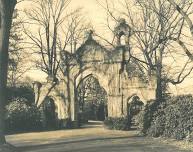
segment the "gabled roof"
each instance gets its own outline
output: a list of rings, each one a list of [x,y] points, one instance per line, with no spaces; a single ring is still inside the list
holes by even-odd
[[[87,52],[87,49],[88,47],[92,48],[93,47],[99,49],[97,50],[101,50],[105,52],[108,52],[108,50],[98,42],[97,41],[93,39],[92,33],[90,33],[87,38],[85,42],[78,48],[75,54],[77,54],[77,56],[82,56],[83,55],[86,50]]]
[[[81,61],[80,62],[84,60],[84,61],[86,60],[90,61],[93,60],[93,62],[96,58],[97,62],[99,60],[103,60],[103,61],[107,59],[108,59],[109,55],[109,51],[107,49],[94,39],[93,38],[92,33],[91,31],[87,37],[86,41],[78,48],[74,55],[76,56],[77,61]]]

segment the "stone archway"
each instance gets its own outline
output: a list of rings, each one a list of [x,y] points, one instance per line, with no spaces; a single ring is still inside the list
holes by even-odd
[[[76,79],[75,82],[76,80],[76,87],[80,84],[82,80],[90,76],[92,76],[96,78],[99,82],[102,87],[107,91],[107,93],[109,92],[108,79],[106,75],[105,77],[105,74],[99,72],[91,68],[89,68],[79,74]]]
[[[138,115],[143,109],[145,104],[142,102],[139,96],[136,95],[138,94],[133,94],[132,96],[127,99],[127,116],[130,122],[131,126],[135,126],[137,125],[136,120],[136,119]]]
[[[72,54],[66,51],[61,52],[61,62],[60,73],[57,74],[61,76],[58,85],[48,94],[54,97],[55,102],[58,107],[58,119],[63,120],[68,119],[76,124],[78,117],[78,111],[79,107],[77,99],[77,87],[80,82],[87,76],[92,75],[98,80],[101,86],[105,89],[107,93],[108,103],[108,117],[112,117],[114,118],[127,116],[127,99],[133,94],[137,94],[144,102],[155,98],[156,79],[153,75],[147,78],[149,80],[145,81],[141,80],[140,77],[136,76],[129,77],[127,67],[127,62],[129,65],[130,59],[130,46],[129,42],[132,32],[129,26],[124,19],[121,19],[115,28],[115,39],[117,39],[116,43],[114,48],[106,48],[97,42],[93,37],[93,32],[89,33],[87,38],[83,44],[78,48],[76,52]],[[44,89],[49,89],[45,86],[41,87],[42,86],[38,85],[37,94],[36,99],[39,99],[39,101],[43,101],[44,93]],[[125,45],[122,45],[120,39],[124,34],[125,38]],[[39,106],[42,102],[37,103]]]
[[[117,40],[115,45],[116,47],[112,49],[108,49],[98,43],[93,37],[93,32],[90,32],[88,37],[82,45],[77,50],[74,54],[69,54],[68,69],[69,69],[67,78],[63,78],[65,82],[69,82],[65,89],[63,89],[64,95],[69,97],[70,109],[70,119],[73,121],[77,121],[78,117],[78,111],[79,107],[77,99],[77,87],[81,81],[87,77],[87,76],[92,75],[98,80],[101,86],[105,89],[107,93],[108,103],[108,116],[114,118],[127,116],[127,98],[135,93],[144,101],[150,100],[155,98],[155,94],[156,82],[154,76],[150,76],[147,81],[142,81],[139,77],[135,76],[129,77],[128,75],[129,71],[127,71],[126,66],[126,62],[129,63],[130,53],[126,50],[130,49],[129,42],[128,44],[132,32],[129,26],[125,20],[121,20],[119,24],[115,27],[115,36]],[[121,45],[120,38],[124,35],[125,37],[125,46]],[[65,56],[62,62],[66,63]],[[64,94],[67,92],[69,94]]]
[[[41,105],[41,107],[40,107],[42,111],[43,126],[48,129],[55,129],[57,126],[57,117],[58,119],[57,115],[56,110],[57,109],[54,99],[50,96],[46,97],[46,98]]]
[[[155,87],[154,82],[150,78],[148,82],[144,82],[138,77],[133,77],[129,78],[128,73],[125,68],[121,71],[122,67],[123,58],[122,58],[124,51],[122,47],[119,47],[112,51],[108,51],[97,42],[90,36],[88,40],[79,48],[74,56],[76,57],[74,62],[71,63],[72,67],[70,72],[71,102],[71,120],[76,121],[77,119],[79,106],[76,98],[77,91],[76,89],[81,80],[90,75],[92,75],[99,80],[99,82],[104,89],[106,90],[108,98],[108,117],[123,117],[127,116],[127,98],[134,93],[139,94],[140,98],[144,99],[146,101],[154,98],[155,92]]]
[[[88,74],[90,75],[87,75],[81,79],[76,87],[77,93],[77,100],[79,104],[78,109],[79,113],[79,117],[78,117],[80,122],[86,122],[89,120],[95,120],[104,121],[106,116],[108,115],[107,106],[107,94],[106,90],[101,86],[104,86],[100,84],[100,80],[93,76],[93,74]],[[84,115],[84,119],[83,117]]]

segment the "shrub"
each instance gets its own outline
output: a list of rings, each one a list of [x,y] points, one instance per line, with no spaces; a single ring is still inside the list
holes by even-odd
[[[165,129],[164,130],[165,124],[166,117],[165,119],[164,115],[164,111],[161,109],[157,109],[158,111],[157,113],[156,111],[152,117],[152,120],[150,124],[149,128],[147,128],[146,133],[147,134],[154,137],[158,137],[163,134]]]
[[[142,112],[140,118],[143,118],[143,120],[138,121],[142,124],[147,124],[149,125],[144,125],[141,127],[141,131],[142,131],[148,135],[156,137],[162,136],[172,138],[178,139],[179,140],[187,138],[191,138],[191,134],[193,133],[193,99],[192,95],[181,95],[181,96],[166,98],[168,99],[164,102],[160,103],[153,111],[151,108],[151,106],[147,106],[147,109]]]
[[[8,104],[13,101],[16,99],[14,98],[20,98],[24,99],[22,98],[26,99],[25,102],[30,105],[34,103],[35,99],[35,97],[34,92],[32,87],[28,85],[20,85],[22,86],[9,87],[7,91],[8,93],[9,91],[8,95],[8,99],[9,103]]]
[[[182,95],[180,96],[174,97],[170,99],[170,104],[164,109],[165,113],[166,120],[165,125],[165,130],[163,135],[167,137],[170,137],[178,139],[182,139],[186,138],[189,134],[193,132],[193,99],[192,95]]]
[[[136,123],[138,127],[138,131],[139,129],[141,133],[146,135],[147,133],[147,131],[151,125],[151,123],[153,119],[154,110],[155,112],[156,110],[158,105],[157,104],[154,100],[150,100],[152,101],[148,101],[146,105],[144,107],[136,117]]]
[[[78,123],[80,127],[82,124],[88,123],[88,118],[89,120],[88,116],[88,112],[79,112],[78,115]]]
[[[69,118],[65,118],[67,119],[58,120],[58,124],[57,125],[58,129],[70,129],[74,126],[72,126],[72,122]]]
[[[40,112],[39,111],[35,105],[32,105],[30,106],[26,104],[26,99],[22,98],[16,98],[15,100],[10,103],[6,106],[6,119],[5,117],[6,125],[6,129],[8,132],[11,131],[20,131],[35,130],[40,128],[41,126]]]
[[[115,118],[108,117],[104,122],[104,124],[108,129],[123,130],[129,130],[130,126],[130,122],[128,118],[127,117]]]

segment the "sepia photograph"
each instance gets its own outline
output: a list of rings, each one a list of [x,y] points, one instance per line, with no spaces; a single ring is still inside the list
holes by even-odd
[[[193,152],[193,0],[0,0],[0,152]]]

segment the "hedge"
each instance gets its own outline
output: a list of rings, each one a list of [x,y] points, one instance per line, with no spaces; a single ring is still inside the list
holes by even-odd
[[[107,120],[104,121],[104,125],[109,129],[122,130],[129,130],[131,125],[130,122],[130,121],[127,117],[113,118],[109,117],[105,119]]]
[[[157,104],[151,104],[147,105],[145,110],[141,112],[139,116],[138,117],[139,128],[142,133],[155,137],[159,137],[161,136],[170,138],[174,138],[179,140],[184,139],[192,140],[193,130],[193,96],[191,95],[181,95],[179,96],[166,98],[168,99],[164,102],[163,102],[156,106],[151,106]]]
[[[6,130],[7,132],[22,131],[37,130],[41,128],[41,118],[40,113],[36,106],[34,105],[27,105],[25,99],[20,98],[16,98],[15,100],[10,103],[6,106],[6,115],[5,119],[6,125]]]

